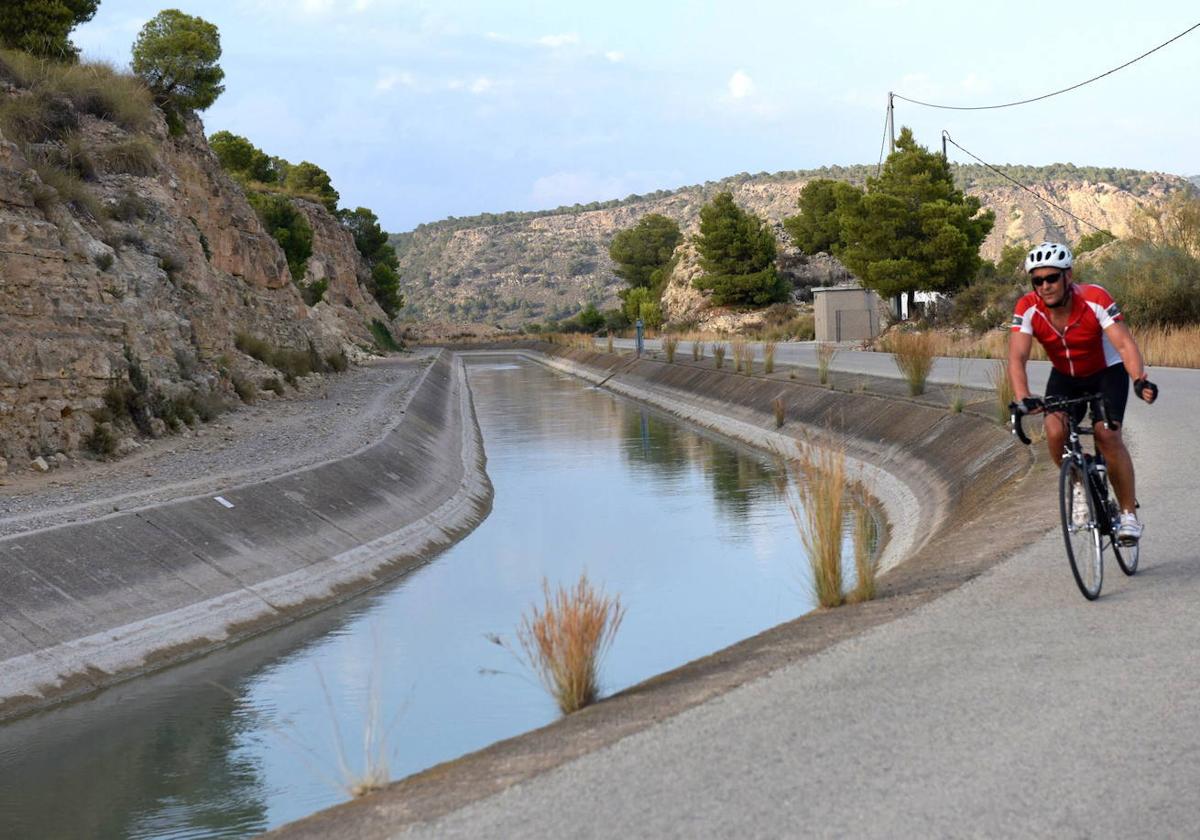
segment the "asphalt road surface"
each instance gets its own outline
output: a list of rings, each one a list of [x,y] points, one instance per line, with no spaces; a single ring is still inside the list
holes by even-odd
[[[1153,370],[1163,394],[1152,408],[1132,400],[1127,419],[1146,527],[1140,572],[1127,580],[1107,554],[1104,593],[1096,603],[1085,602],[1070,576],[1059,532],[1029,534],[1029,547],[972,582],[910,614],[437,821],[412,832],[429,837],[738,837],[829,836],[882,837],[1194,837],[1200,834],[1200,570],[1196,471],[1200,421],[1200,371]],[[885,354],[840,353],[834,369],[888,374]],[[967,362],[962,383],[984,385],[991,362]],[[959,380],[959,361],[942,359],[936,376]],[[1046,365],[1033,365],[1032,381],[1044,383]],[[1057,505],[1056,486],[1044,487],[1046,505]]]

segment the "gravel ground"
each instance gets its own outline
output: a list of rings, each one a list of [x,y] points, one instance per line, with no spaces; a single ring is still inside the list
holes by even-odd
[[[0,536],[97,518],[117,510],[127,510],[206,493],[235,484],[245,484],[349,454],[381,438],[396,419],[416,377],[424,369],[429,357],[418,355],[379,359],[345,373],[310,382],[300,391],[289,390],[286,396],[245,406],[195,430],[149,442],[130,455],[117,461],[99,461],[78,457],[48,473],[23,472],[0,477]]]

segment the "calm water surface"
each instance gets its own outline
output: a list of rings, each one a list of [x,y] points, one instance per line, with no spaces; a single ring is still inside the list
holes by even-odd
[[[601,673],[606,691],[621,689],[812,609],[802,546],[786,505],[776,494],[770,461],[535,364],[493,360],[471,362],[470,379],[496,494],[493,512],[479,528],[433,562],[391,586],[269,635],[160,674],[116,687],[87,700],[0,727],[0,838],[219,837],[251,835],[343,800],[339,751],[352,773],[364,765],[363,736],[373,696],[379,701],[383,748],[391,777],[398,778],[556,719],[553,703],[510,653],[486,640],[487,633],[513,638],[522,613],[540,594],[542,580],[572,584],[582,571],[627,605],[627,616]]]

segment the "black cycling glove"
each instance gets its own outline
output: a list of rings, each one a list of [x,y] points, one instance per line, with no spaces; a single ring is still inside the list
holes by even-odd
[[[1044,404],[1043,399],[1031,396],[1022,399],[1018,406],[1021,414],[1027,415],[1044,408]]]
[[[1159,390],[1157,386],[1146,378],[1134,380],[1133,385],[1135,394],[1141,399],[1145,400],[1149,403],[1153,403],[1157,398]],[[1148,399],[1145,392],[1148,392]]]

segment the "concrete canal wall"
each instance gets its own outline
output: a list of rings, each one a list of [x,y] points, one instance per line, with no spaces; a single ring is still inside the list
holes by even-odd
[[[381,441],[350,456],[257,483],[94,520],[0,539],[0,719],[186,659],[287,622],[412,569],[479,523],[490,508],[492,491],[461,357],[443,349],[415,385],[402,416]],[[792,382],[783,377],[748,377],[699,365],[677,364],[534,344],[505,348],[753,445],[788,454],[799,436],[845,445],[853,466],[883,505],[889,526],[883,561],[889,567],[919,551],[932,538],[979,509],[996,492],[1029,470],[1030,454],[994,424],[930,405],[864,393],[846,393]],[[776,430],[772,402],[784,402],[786,423]]]
[[[413,568],[477,525],[490,508],[492,490],[484,468],[484,455],[461,360],[442,350],[419,378],[399,419],[382,440],[352,455],[258,483],[75,524],[0,538],[0,719],[194,656],[286,622]]]

